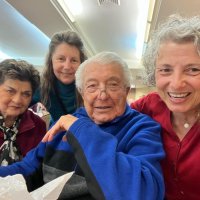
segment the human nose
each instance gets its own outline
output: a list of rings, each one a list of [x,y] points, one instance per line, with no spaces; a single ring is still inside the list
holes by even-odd
[[[105,100],[108,98],[108,94],[106,88],[106,87],[102,88],[98,88],[98,99]]]
[[[171,78],[171,87],[172,85],[173,89],[177,89],[182,88],[184,87],[186,83],[185,82],[185,78],[184,74],[180,73],[176,72],[178,73],[174,73],[174,74]]]
[[[69,58],[67,58],[64,63],[64,68],[71,68],[72,66]]]
[[[12,99],[12,101],[16,103],[20,103],[22,100],[21,95],[19,94],[15,94]]]

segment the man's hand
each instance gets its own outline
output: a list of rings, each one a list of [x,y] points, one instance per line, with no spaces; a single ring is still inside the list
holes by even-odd
[[[62,131],[67,131],[70,127],[78,118],[75,117],[69,114],[68,115],[62,116],[60,118],[51,129],[47,132],[42,140],[42,142],[44,142],[51,141],[56,134]]]

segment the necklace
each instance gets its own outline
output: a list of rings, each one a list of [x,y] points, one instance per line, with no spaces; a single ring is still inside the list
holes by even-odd
[[[183,126],[185,126],[183,127],[187,129],[188,127],[189,129],[190,124],[186,122],[186,124],[185,122]]]
[[[183,125],[185,129],[188,129],[190,126],[191,125],[187,122],[186,121]],[[198,112],[195,122],[197,121],[200,116],[200,113]]]

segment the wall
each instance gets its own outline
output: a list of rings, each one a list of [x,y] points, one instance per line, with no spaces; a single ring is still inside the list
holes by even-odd
[[[140,98],[141,97],[149,93],[150,92],[155,91],[155,88],[153,87],[143,87],[141,88],[133,88],[131,89],[127,98],[128,103],[129,103]]]

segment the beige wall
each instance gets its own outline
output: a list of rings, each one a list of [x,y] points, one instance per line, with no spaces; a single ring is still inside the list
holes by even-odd
[[[152,91],[155,91],[155,88],[153,87],[146,87],[142,88],[132,88],[130,91],[127,99],[128,103],[130,103],[135,100],[136,100]]]

